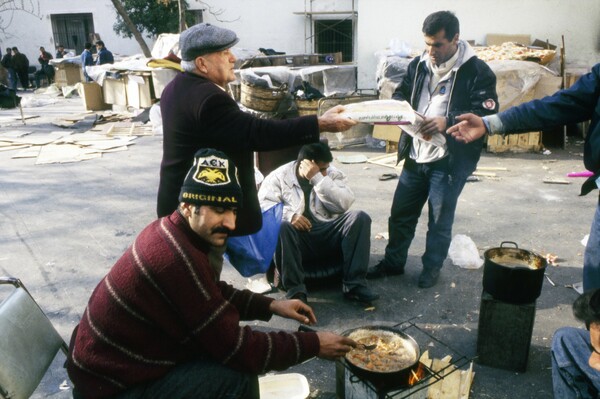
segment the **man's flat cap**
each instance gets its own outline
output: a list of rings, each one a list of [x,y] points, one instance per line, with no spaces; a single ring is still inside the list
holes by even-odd
[[[206,54],[225,50],[235,45],[239,40],[235,32],[231,30],[219,27],[206,23],[201,23],[191,27],[180,34],[179,45],[181,52],[182,60],[187,61],[193,61],[197,57]]]

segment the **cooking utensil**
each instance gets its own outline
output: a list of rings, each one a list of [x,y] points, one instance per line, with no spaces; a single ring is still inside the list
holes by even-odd
[[[543,257],[530,251],[519,249],[516,243],[509,241],[503,241],[499,248],[491,248],[484,252],[483,288],[496,299],[513,304],[522,304],[534,302],[541,293],[542,285],[547,264],[547,260]],[[506,244],[512,244],[516,248],[505,247]]]
[[[378,342],[373,343],[375,344],[371,344],[357,343],[362,349],[367,350],[371,350],[376,348],[378,344]],[[305,332],[316,332],[318,331],[314,329],[303,325],[298,326],[298,331]]]

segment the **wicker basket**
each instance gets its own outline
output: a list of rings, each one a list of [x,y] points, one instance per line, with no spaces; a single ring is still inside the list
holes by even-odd
[[[252,109],[265,112],[272,112],[276,111],[281,101],[287,93],[287,86],[283,84],[280,88],[276,89],[265,88],[256,86],[251,86],[242,82],[241,87],[241,95],[240,102],[245,106]]]
[[[301,116],[308,115],[316,115],[318,112],[318,100],[304,100],[296,99],[296,105],[298,110],[298,114]]]

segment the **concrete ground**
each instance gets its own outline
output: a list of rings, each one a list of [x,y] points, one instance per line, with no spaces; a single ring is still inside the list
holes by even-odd
[[[103,155],[101,159],[66,164],[34,165],[34,159],[11,159],[14,151],[0,151],[0,274],[21,278],[66,341],[82,314],[92,290],[141,230],[154,219],[162,136],[140,137],[128,151]],[[583,170],[581,138],[571,138],[566,150],[551,148],[551,154],[483,154],[479,166],[508,168],[491,177],[467,184],[459,201],[453,233],[471,236],[482,254],[485,249],[499,246],[504,241],[514,241],[522,248],[542,254],[552,253],[558,257],[558,266],[548,266],[547,273],[557,286],[545,281],[537,304],[527,370],[523,372],[508,371],[481,365],[474,361],[475,378],[471,388],[471,398],[552,398],[550,347],[553,332],[561,326],[577,325],[569,307],[578,294],[569,285],[581,281],[584,246],[580,242],[588,232],[597,200],[597,193],[578,197],[581,179],[573,179],[569,185],[542,183],[545,178],[563,178],[567,172]],[[437,357],[458,353],[469,359],[476,357],[483,268],[471,270],[458,267],[447,259],[438,284],[431,289],[420,289],[415,285],[420,271],[427,219],[424,209],[410,252],[405,275],[372,281],[371,288],[381,295],[373,310],[343,300],[339,284],[317,287],[309,292],[309,301],[319,319],[316,328],[341,332],[354,327],[376,324],[391,325],[419,316],[413,322],[425,335],[417,339],[422,350],[428,349]],[[379,181],[381,174],[393,172],[391,168],[369,163],[340,163],[340,158],[362,154],[371,157],[384,155],[384,150],[359,146],[334,151],[334,164],[347,173],[356,195],[355,209],[363,209],[372,216],[371,266],[381,258],[387,241],[378,237],[387,231],[387,218],[397,180]],[[22,124],[17,110],[0,110],[0,134],[9,130],[30,130],[43,134],[60,129],[50,123],[55,117],[84,112],[79,98],[72,98],[41,107],[24,109],[25,116],[40,115]],[[333,362],[315,359],[287,370],[307,376],[314,397],[331,397],[335,389],[335,367]],[[66,374],[62,368],[63,356],[59,355],[33,397],[70,397]],[[297,323],[274,317],[270,323],[254,323],[260,328],[297,329]],[[240,288],[248,282],[230,266],[226,266],[222,277]],[[10,288],[0,287],[0,299],[9,294]],[[449,350],[429,335],[450,346]]]

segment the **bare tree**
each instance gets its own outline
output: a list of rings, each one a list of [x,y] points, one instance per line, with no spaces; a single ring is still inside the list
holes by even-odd
[[[144,56],[149,58],[152,56],[149,48],[142,35],[128,16],[127,12],[119,0],[111,0],[117,11],[127,26],[140,46]]]
[[[186,11],[186,2],[183,0],[176,0],[178,1],[179,15],[179,32],[182,32],[188,28],[185,17]]]
[[[39,0],[0,0],[0,32],[7,34],[9,26],[12,24],[15,12],[23,12],[31,15],[41,20],[40,7]]]

